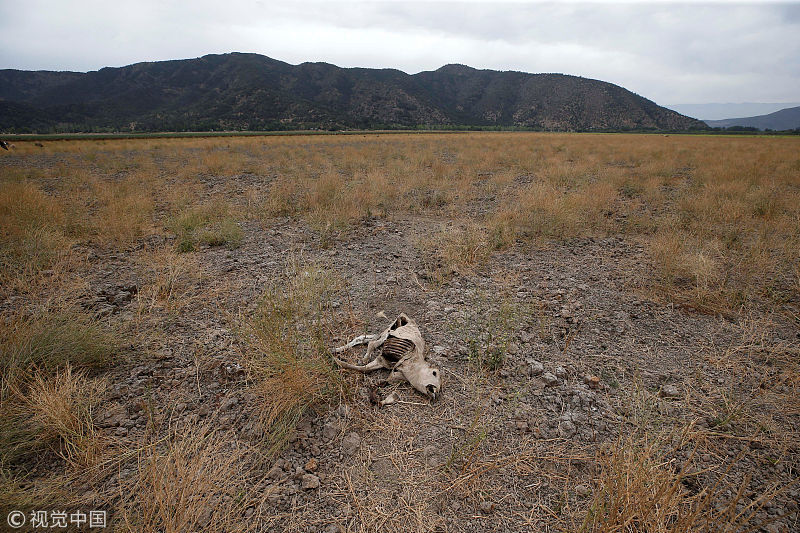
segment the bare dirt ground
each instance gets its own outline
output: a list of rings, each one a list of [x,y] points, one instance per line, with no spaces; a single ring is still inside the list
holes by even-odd
[[[362,218],[345,231],[327,232],[302,217],[240,218],[242,237],[236,248],[198,243],[191,252],[176,254],[181,237],[171,230],[140,236],[122,248],[84,238],[69,245],[70,268],[42,273],[74,286],[69,301],[120,337],[116,364],[100,372],[108,385],[91,417],[107,454],[80,469],[52,450],[24,463],[3,465],[19,487],[0,494],[32,493],[56,479],[64,505],[107,508],[119,530],[148,531],[242,530],[253,531],[799,531],[800,459],[797,358],[800,350],[799,325],[778,308],[753,308],[734,313],[699,311],[651,289],[655,265],[647,236],[612,230],[557,239],[520,240],[496,250],[470,268],[454,267],[426,246],[427,238],[454,235],[496,208],[494,197],[477,195],[464,205],[465,218],[423,210]],[[406,384],[386,385],[384,371],[364,376],[330,367],[335,391],[278,421],[283,429],[263,424],[266,392],[253,367],[253,320],[268,298],[289,297],[292,283],[307,278],[332,280],[330,290],[313,294],[319,312],[298,327],[321,327],[325,349],[343,344],[357,335],[381,330],[401,311],[418,321],[428,346],[427,356],[444,374],[441,399],[432,404]],[[236,213],[248,210],[247,187],[269,187],[271,178],[244,174],[204,176],[203,195],[225,194]],[[0,306],[5,317],[35,313],[48,303],[46,282],[38,295],[8,289]],[[383,397],[397,390],[402,401],[382,408],[369,401],[371,392]],[[517,179],[509,187],[526,187],[530,179]],[[364,353],[358,348],[345,355],[353,361]],[[168,216],[156,198],[154,212]]]

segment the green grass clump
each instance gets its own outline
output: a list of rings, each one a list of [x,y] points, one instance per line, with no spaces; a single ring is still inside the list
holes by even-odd
[[[230,208],[227,204],[215,203],[197,207],[185,208],[170,219],[167,224],[167,228],[177,236],[178,248],[179,252],[190,252],[196,250],[197,244],[203,244],[209,246],[220,246],[224,245],[232,249],[241,245],[244,235],[242,229],[235,219],[229,215]]]
[[[231,218],[225,218],[217,224],[205,229],[200,233],[199,238],[200,242],[209,246],[225,246],[231,249],[238,248],[242,243],[244,236],[243,230],[237,222]]]
[[[68,311],[42,315],[13,324],[0,339],[2,350],[1,366],[5,382],[16,373],[34,367],[50,372],[68,364],[77,368],[99,368],[107,366],[111,361],[113,355],[119,347],[119,343],[112,333],[83,313]]]

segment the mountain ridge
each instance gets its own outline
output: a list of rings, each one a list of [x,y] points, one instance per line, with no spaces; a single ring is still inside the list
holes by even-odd
[[[257,54],[232,53],[189,59],[136,63],[122,67],[108,67],[84,73],[73,72],[0,70],[0,129],[17,132],[68,131],[163,131],[241,129],[304,129],[452,127],[464,126],[587,131],[648,129],[653,130],[706,129],[705,123],[664,108],[621,87],[603,81],[555,73],[533,74],[516,71],[481,70],[461,64],[447,64],[435,70],[410,74],[394,69],[343,68],[323,62],[307,62],[295,65]]]
[[[767,129],[776,130],[790,130],[800,128],[800,106],[796,106],[782,109],[768,114],[755,116],[717,120],[706,120],[705,122],[712,127],[721,127],[725,128],[734,127],[751,127],[763,130]]]

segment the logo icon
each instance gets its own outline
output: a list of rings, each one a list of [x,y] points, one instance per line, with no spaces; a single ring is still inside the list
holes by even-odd
[[[7,521],[8,525],[12,528],[17,529],[21,527],[25,524],[26,519],[25,512],[15,510],[10,512],[7,516]]]

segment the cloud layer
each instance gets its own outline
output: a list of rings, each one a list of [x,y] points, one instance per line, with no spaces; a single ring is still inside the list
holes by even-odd
[[[574,74],[614,82],[662,104],[685,102],[792,101],[800,100],[800,3],[754,4],[627,3],[345,2],[194,1],[190,3],[166,0],[130,2],[30,0],[0,3],[0,68],[92,71],[105,66],[120,66],[136,62],[185,58],[232,51],[255,52],[288,62],[323,61],[346,67],[396,68],[410,73],[435,69],[447,63],[462,63],[479,68]]]

